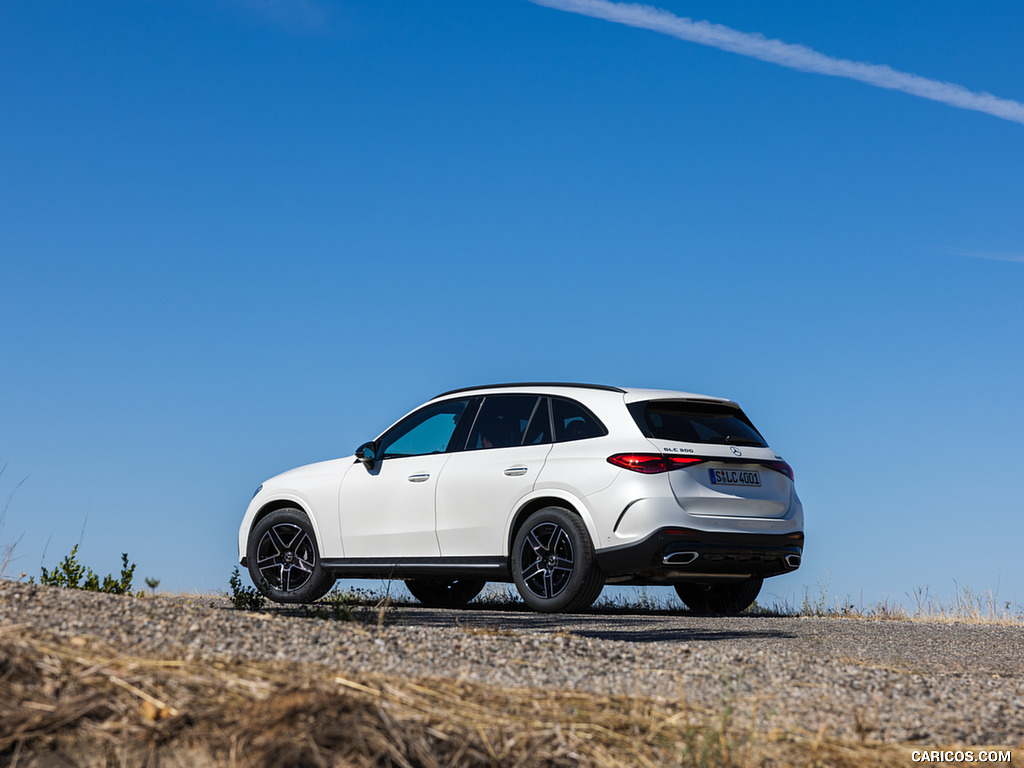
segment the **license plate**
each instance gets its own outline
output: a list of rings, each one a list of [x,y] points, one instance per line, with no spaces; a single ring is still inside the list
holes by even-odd
[[[713,484],[722,485],[745,486],[761,486],[760,479],[758,471],[746,470],[722,469],[709,469],[710,481]]]

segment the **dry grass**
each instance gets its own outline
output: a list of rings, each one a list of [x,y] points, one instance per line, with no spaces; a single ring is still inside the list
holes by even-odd
[[[998,588],[994,591],[988,590],[976,591],[965,585],[954,582],[955,587],[953,596],[945,602],[931,595],[927,587],[919,587],[910,597],[916,606],[910,615],[911,620],[930,621],[946,621],[977,624],[1024,625],[1024,607],[997,598]]]
[[[926,587],[918,587],[902,601],[887,599],[871,604],[847,596],[843,598],[830,594],[830,577],[826,577],[814,591],[805,588],[802,600],[797,604],[784,596],[768,602],[757,602],[747,612],[758,615],[784,617],[818,617],[863,619],[887,621],[910,621],[1000,625],[1024,625],[1024,606],[998,599],[998,588],[978,591],[954,581],[952,597],[942,601]],[[591,610],[603,613],[625,612],[676,613],[686,609],[671,591],[634,587],[615,594],[603,593]],[[525,607],[514,587],[509,584],[489,584],[474,604],[496,610],[521,610]]]
[[[14,557],[14,552],[20,540],[20,538],[12,542],[6,541],[2,538],[4,525],[7,515],[11,500],[16,492],[27,479],[26,477],[16,484],[3,505],[0,509],[0,542],[4,542],[0,545],[0,578],[6,577],[7,572]],[[0,470],[0,479],[6,471],[8,465],[6,463]]]
[[[797,607],[784,598],[772,604],[755,603],[751,611],[765,616],[848,618],[893,621],[910,621],[1012,626],[1024,625],[1024,606],[997,599],[998,589],[977,591],[955,582],[952,596],[944,601],[933,595],[925,585],[907,594],[907,604],[889,599],[868,606],[848,596],[842,599],[837,596],[829,597],[830,578],[823,581],[819,581],[816,596],[805,588],[802,603]]]
[[[396,766],[422,768],[449,766],[696,766],[740,768],[782,766],[883,766],[907,763],[910,746],[836,739],[826,732],[784,731],[759,726],[755,707],[745,714],[724,701],[718,711],[696,708],[684,702],[632,696],[606,696],[572,691],[500,688],[450,679],[409,679],[368,674],[351,675],[297,664],[216,663],[119,655],[115,649],[96,647],[85,639],[22,635],[16,627],[0,631],[0,764],[30,768],[39,765],[98,766],[155,765],[309,768],[316,766]]]

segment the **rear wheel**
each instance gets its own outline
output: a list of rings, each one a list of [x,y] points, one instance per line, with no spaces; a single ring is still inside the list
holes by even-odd
[[[440,579],[410,579],[405,581],[406,586],[412,595],[424,606],[454,608],[463,606],[469,602],[481,592],[486,584],[484,580],[472,579],[444,580]]]
[[[281,603],[308,603],[323,597],[335,583],[335,576],[323,568],[311,524],[305,514],[297,509],[286,508],[273,511],[258,522],[250,533],[247,554],[247,564],[253,583],[260,592],[271,600]]]
[[[512,574],[517,588],[527,605],[537,611],[550,612],[568,612],[583,611],[590,607],[603,588],[605,579],[595,560],[594,549],[585,525],[578,515],[558,507],[547,507],[530,515],[518,532],[512,547]]]
[[[709,615],[713,614],[736,615],[752,605],[760,591],[763,581],[761,577],[752,577],[744,581],[709,585],[695,584],[676,584],[675,589],[679,597],[693,613],[700,615]]]

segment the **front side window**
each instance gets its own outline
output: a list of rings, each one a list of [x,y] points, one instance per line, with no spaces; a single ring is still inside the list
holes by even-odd
[[[766,447],[766,443],[744,414],[738,409],[724,404],[677,401],[649,401],[629,404],[629,409],[640,429],[646,436],[666,440],[696,443]]]
[[[394,458],[448,452],[457,427],[468,405],[469,400],[453,400],[427,407],[413,414],[388,431],[380,440],[380,454],[382,458]]]
[[[467,449],[499,448],[517,446],[524,444],[524,437],[529,432],[532,440],[537,443],[544,442],[544,431],[537,435],[538,430],[532,426],[531,421],[536,417],[538,426],[543,429],[542,422],[548,420],[546,408],[539,408],[542,399],[534,395],[502,395],[485,397],[468,439]],[[538,415],[538,411],[542,411],[542,415]]]

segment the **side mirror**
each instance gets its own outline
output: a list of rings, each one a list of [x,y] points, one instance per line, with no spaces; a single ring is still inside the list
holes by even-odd
[[[355,452],[354,456],[368,468],[372,468],[376,460],[377,447],[375,442],[371,441],[360,446]]]

